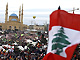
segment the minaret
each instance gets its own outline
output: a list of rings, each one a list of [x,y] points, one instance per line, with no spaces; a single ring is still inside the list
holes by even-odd
[[[21,18],[21,22],[23,25],[23,5],[22,3],[22,9]]]
[[[19,23],[21,19],[21,7],[20,5],[19,12]]]
[[[6,8],[5,19],[5,24],[7,22],[8,18],[8,4],[7,2]]]

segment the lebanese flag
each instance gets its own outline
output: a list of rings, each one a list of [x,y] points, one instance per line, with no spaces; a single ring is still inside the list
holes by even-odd
[[[57,10],[51,13],[53,14],[50,15],[50,19],[49,32],[49,39],[47,53],[43,59],[41,60],[71,60],[72,57],[75,50],[77,46],[80,42],[80,15],[78,14],[72,14],[67,12],[63,10]]]

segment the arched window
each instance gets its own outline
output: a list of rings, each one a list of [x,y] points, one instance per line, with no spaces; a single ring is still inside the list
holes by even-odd
[[[16,26],[13,28],[16,29]]]
[[[1,29],[3,27],[1,26],[0,26]]]
[[[20,27],[19,25],[19,29],[20,31]]]
[[[11,29],[11,26],[9,26],[9,29]]]
[[[0,30],[2,30],[2,26],[0,26]]]

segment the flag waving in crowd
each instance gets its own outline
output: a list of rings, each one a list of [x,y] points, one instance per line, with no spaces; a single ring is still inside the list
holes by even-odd
[[[49,32],[49,37],[48,48],[47,53],[43,59],[44,60],[71,60],[72,57],[75,50],[77,46],[80,42],[80,15],[78,14],[72,14],[67,12],[63,10],[60,10],[60,6],[59,9],[51,13],[53,14],[50,15],[50,19]]]

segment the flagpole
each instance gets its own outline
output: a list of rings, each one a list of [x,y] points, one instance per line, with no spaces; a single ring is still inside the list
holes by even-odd
[[[61,10],[61,7],[59,5],[58,10]]]

